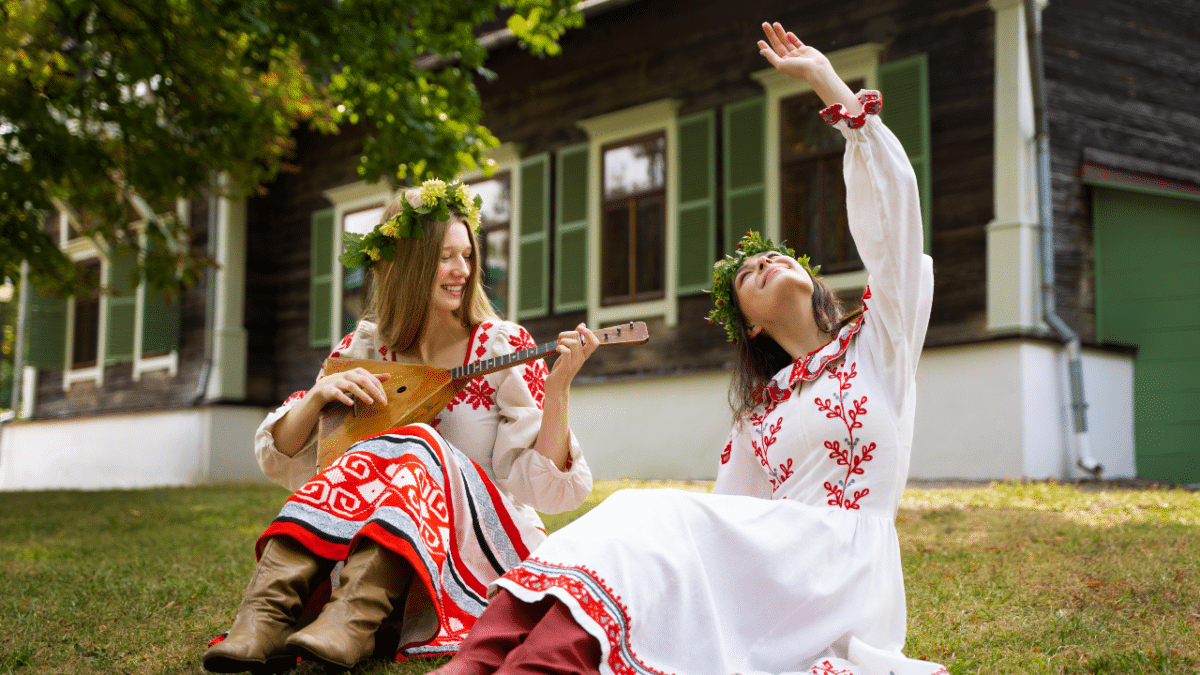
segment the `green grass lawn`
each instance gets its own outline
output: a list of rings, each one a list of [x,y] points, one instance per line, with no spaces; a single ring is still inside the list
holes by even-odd
[[[953,673],[1198,673],[1200,664],[1200,494],[1179,490],[1082,490],[1068,485],[1007,483],[973,488],[908,489],[897,521],[907,581],[909,625],[907,654],[946,663]],[[206,642],[227,627],[252,569],[252,544],[288,495],[279,487],[255,485],[218,486],[132,491],[0,493],[0,673],[198,673]],[[601,482],[587,504],[577,512],[546,518],[550,530],[563,526],[619,488],[670,486],[707,492],[708,483]],[[402,664],[372,663],[354,673],[424,674],[442,661]]]

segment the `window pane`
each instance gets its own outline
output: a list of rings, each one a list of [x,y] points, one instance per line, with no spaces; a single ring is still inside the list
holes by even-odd
[[[861,262],[849,232],[845,204],[846,195],[843,174],[844,136],[818,116],[823,104],[812,92],[784,99],[781,103],[782,234],[787,243],[801,254],[809,255],[814,265],[820,265],[824,274],[860,269]]]
[[[72,368],[92,367],[96,365],[98,355],[99,317],[99,292],[98,287],[101,267],[98,259],[80,263],[88,283],[98,288],[86,295],[76,297],[75,302],[72,359]]]
[[[601,242],[602,259],[601,264],[601,296],[605,304],[628,302],[630,293],[629,278],[629,209],[625,202],[606,209],[603,215]]]
[[[638,300],[647,300],[661,295],[663,291],[664,266],[665,206],[663,196],[641,198],[637,202],[636,279]]]
[[[345,267],[343,271],[342,290],[342,333],[346,334],[354,330],[365,309],[365,269]],[[342,226],[344,232],[368,234],[378,225],[385,208],[383,204],[344,214]],[[334,342],[338,342],[341,336],[334,336]]]
[[[489,299],[496,310],[502,317],[507,317],[507,309],[509,274],[509,251],[510,239],[508,227],[485,230],[483,246],[485,247],[484,266],[484,281]]]
[[[508,284],[509,275],[511,202],[511,183],[509,173],[503,172],[491,178],[468,184],[472,191],[482,198],[481,214],[482,228],[480,235],[482,249],[480,261],[484,285],[491,304],[501,316],[507,316]]]
[[[505,173],[490,179],[468,184],[474,193],[482,198],[481,214],[482,218],[482,226],[486,228],[500,224],[507,225],[510,219],[511,197],[509,175]]]
[[[608,149],[604,153],[604,193],[603,197],[605,201],[663,189],[665,185],[665,164],[666,158],[665,135],[652,138]]]

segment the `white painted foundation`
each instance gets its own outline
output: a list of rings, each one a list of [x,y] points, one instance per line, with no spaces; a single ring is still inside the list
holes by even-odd
[[[1069,393],[1062,347],[1036,340],[1010,340],[926,350],[918,374],[918,401],[910,477],[924,479],[1078,478],[1087,475],[1075,466]],[[0,490],[132,488],[236,480],[264,480],[253,455],[252,436],[267,410],[247,407],[211,406],[179,411],[7,424],[0,431]],[[597,479],[632,478],[713,479],[732,423],[726,398],[729,371],[573,386],[569,419]],[[1083,362],[1091,450],[1109,478],[1136,476],[1133,428],[1133,356],[1084,349]]]
[[[100,416],[65,420],[9,423],[0,428],[0,490],[145,488],[159,486],[189,485],[219,481],[265,481],[253,454],[253,433],[268,411],[256,407],[210,406],[166,412]]]

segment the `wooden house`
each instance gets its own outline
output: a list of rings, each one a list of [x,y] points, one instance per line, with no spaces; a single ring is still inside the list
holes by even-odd
[[[492,176],[464,175],[485,197],[484,256],[493,303],[543,342],[583,321],[594,327],[638,319],[651,325],[648,346],[598,351],[572,388],[571,422],[598,477],[712,477],[731,422],[726,396],[732,352],[720,329],[705,323],[712,264],[748,229],[760,230],[810,255],[848,304],[859,298],[868,279],[845,228],[840,136],[818,120],[819,102],[803,83],[775,73],[755,49],[762,21],[777,20],[825,53],[852,87],[881,90],[884,120],[901,138],[917,173],[936,282],[932,317],[919,374],[919,402],[910,475],[919,478],[1070,478],[1088,475],[1077,464],[1081,450],[1103,465],[1103,476],[1200,483],[1200,265],[1192,254],[1200,245],[1200,2],[1050,0],[1041,11],[1054,225],[1050,257],[1057,314],[1081,339],[1086,432],[1075,433],[1067,352],[1044,316],[1033,85],[1024,9],[1021,0],[888,0],[846,3],[676,0],[587,0],[587,26],[564,35],[560,57],[531,58],[503,30],[487,35],[495,81],[480,83],[488,127],[502,140]],[[361,279],[335,261],[342,231],[373,227],[393,188],[358,182],[354,170],[363,132],[349,127],[333,137],[297,132],[299,172],[279,177],[263,198],[197,204],[188,216],[225,265],[208,285],[188,291],[169,367],[139,370],[147,358],[105,359],[99,376],[81,376],[64,345],[62,367],[27,368],[23,422],[7,425],[0,436],[0,488],[68,485],[181,483],[249,475],[250,434],[265,410],[311,383],[318,367],[361,308]],[[93,481],[66,479],[63,466],[110,466],[109,457],[138,457]],[[69,427],[88,440],[65,444],[58,429]],[[155,427],[185,416],[172,435]]]

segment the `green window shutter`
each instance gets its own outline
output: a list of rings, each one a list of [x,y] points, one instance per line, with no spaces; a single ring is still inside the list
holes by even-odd
[[[724,234],[726,252],[731,253],[744,232],[752,230],[765,233],[766,227],[766,97],[757,97],[725,106],[723,120],[724,196]]]
[[[309,343],[310,347],[330,347],[332,343],[331,327],[332,323],[332,301],[333,285],[332,262],[334,250],[334,209],[323,209],[311,214]]]
[[[547,152],[522,161],[520,169],[519,221],[517,225],[518,259],[517,320],[542,316],[549,312],[549,242],[548,235],[550,227],[550,157]]]
[[[557,163],[555,229],[556,245],[554,266],[555,284],[554,311],[563,312],[585,308],[587,304],[588,276],[588,177],[589,147],[587,142],[559,150]]]
[[[926,53],[881,65],[878,71],[879,86],[884,104],[880,117],[899,139],[904,147],[917,178],[924,231],[925,252],[929,252],[931,231],[931,177],[930,120],[928,82],[928,61]]]
[[[147,289],[143,309],[143,324],[141,349],[143,354],[151,354],[171,352],[179,349],[182,321],[182,293],[177,292],[169,303],[161,292],[151,292]]]
[[[129,251],[115,251],[108,259],[106,283],[110,292],[105,299],[106,306],[105,329],[105,346],[104,365],[110,365],[122,362],[132,361],[134,357],[136,309],[137,301],[136,288],[132,283],[132,276],[137,266],[137,254]]]
[[[67,301],[59,298],[42,296],[36,289],[30,289],[27,323],[25,364],[47,370],[63,370],[66,356],[66,323]]]
[[[710,290],[714,262],[716,258],[716,230],[715,111],[709,110],[679,119],[677,123],[678,155],[678,213],[677,292],[681,295]]]

